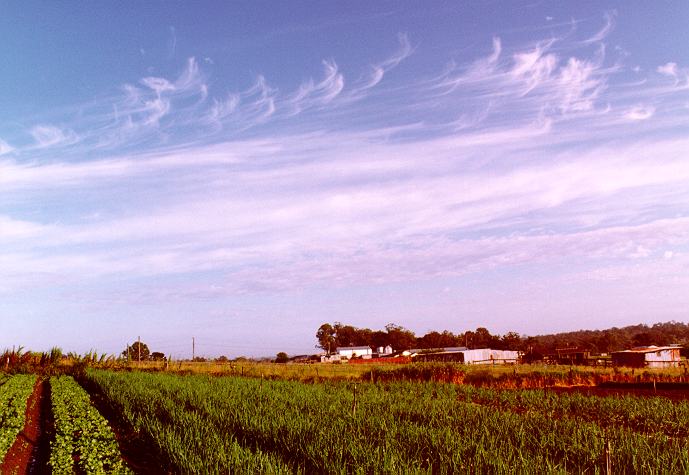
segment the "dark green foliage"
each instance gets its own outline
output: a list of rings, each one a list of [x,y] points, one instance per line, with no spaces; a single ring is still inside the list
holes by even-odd
[[[122,356],[126,358],[131,361],[145,361],[149,359],[150,351],[148,345],[142,342],[136,341],[122,352]]]

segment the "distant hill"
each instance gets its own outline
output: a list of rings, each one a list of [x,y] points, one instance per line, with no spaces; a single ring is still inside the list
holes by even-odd
[[[689,324],[671,321],[663,323],[657,323],[650,326],[645,324],[632,325],[619,328],[615,327],[602,330],[583,330],[522,338],[522,350],[546,354],[554,352],[557,348],[576,347],[596,353],[604,353],[626,349],[636,346],[680,344],[684,346],[689,343]]]

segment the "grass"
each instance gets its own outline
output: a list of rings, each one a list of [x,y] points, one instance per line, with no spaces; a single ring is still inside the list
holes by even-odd
[[[454,363],[437,363],[391,364],[386,365],[374,364],[285,364],[242,362],[219,363],[215,362],[134,362],[117,369],[125,369],[187,375],[238,376],[265,379],[280,379],[307,382],[316,382],[325,380],[370,382],[375,381],[438,381],[507,388],[538,388],[558,386],[593,386],[607,381],[626,382],[689,382],[689,375],[685,367],[642,369],[581,366],[565,366],[532,364],[518,365],[466,365]]]
[[[346,381],[328,381],[312,385],[293,381],[235,377],[183,376],[135,372],[123,373],[90,370],[87,377],[99,386],[125,418],[155,441],[172,471],[199,473],[235,472],[240,467],[283,473],[458,473],[474,472],[527,473],[580,472],[601,473],[605,467],[604,453],[608,442],[612,450],[609,458],[616,472],[685,473],[689,470],[688,442],[689,408],[654,397],[649,405],[634,398],[616,404],[614,398],[562,397],[539,391],[513,391],[514,399],[502,399],[504,391],[430,382],[357,383]],[[638,428],[623,424],[626,415],[637,420],[660,413],[654,422]],[[582,411],[592,411],[595,415],[588,419],[576,417]],[[608,412],[616,417],[606,419]]]

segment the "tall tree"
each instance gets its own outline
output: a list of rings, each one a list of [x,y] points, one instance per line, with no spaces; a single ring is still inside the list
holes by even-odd
[[[416,343],[416,337],[413,332],[399,325],[390,322],[385,328],[388,336],[388,344],[392,347],[394,351],[399,351],[411,349]]]
[[[316,334],[316,337],[318,341],[318,346],[329,353],[333,352],[337,346],[335,337],[336,333],[336,329],[328,323],[323,323],[319,328]]]
[[[516,350],[521,348],[522,344],[522,340],[519,334],[515,332],[509,332],[501,337],[501,349],[510,350]]]
[[[149,359],[150,351],[147,345],[142,342],[136,341],[131,345],[126,348],[122,353],[123,356],[135,361],[144,361]]]
[[[437,331],[432,331],[417,339],[416,347],[426,349],[439,348],[459,346],[460,338],[447,330],[441,333]]]

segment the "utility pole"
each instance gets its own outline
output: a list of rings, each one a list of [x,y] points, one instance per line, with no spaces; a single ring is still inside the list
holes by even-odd
[[[127,341],[127,363],[130,363],[130,346]]]
[[[141,345],[140,336],[138,336],[138,359],[140,365],[141,359]]]
[[[194,361],[195,357],[195,339],[196,338],[192,337],[192,362]]]

